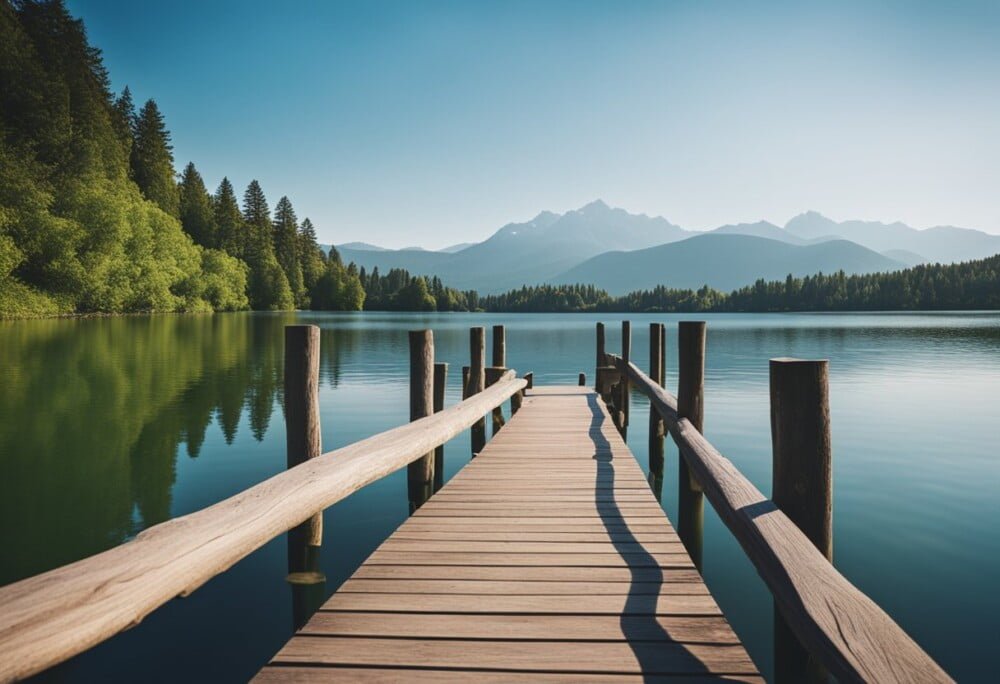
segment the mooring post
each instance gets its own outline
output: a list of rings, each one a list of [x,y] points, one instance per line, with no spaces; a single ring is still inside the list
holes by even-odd
[[[533,372],[529,372],[524,375],[525,382],[527,383],[525,389],[528,390],[533,389]]]
[[[650,483],[658,501],[661,497],[663,479],[665,423],[652,402],[650,402],[649,417],[649,451]],[[649,377],[662,387],[665,380],[664,368],[665,364],[665,326],[661,323],[650,323],[650,346]]]
[[[627,439],[627,428],[629,424],[630,404],[630,386],[627,372],[622,372],[620,377],[619,390],[620,429],[623,439]],[[631,341],[631,323],[627,320],[623,320],[621,330],[621,356],[626,368],[630,361]]]
[[[468,399],[468,389],[470,377],[470,367],[466,365],[462,367],[462,400]]]
[[[586,385],[586,377],[585,373],[581,372],[578,375],[578,386],[582,387]]]
[[[433,385],[433,411],[436,413],[443,410],[445,399],[445,392],[447,381],[448,363],[436,362],[434,366]],[[437,492],[443,485],[444,459],[444,443],[435,448],[433,469],[434,475],[434,484],[433,491]]]
[[[469,377],[466,389],[466,396],[470,397],[481,392],[484,388],[485,376],[485,327],[472,327],[470,331],[470,366]],[[486,441],[486,424],[485,416],[471,425],[471,450],[473,455],[477,454],[484,448]]]
[[[503,375],[508,370],[503,367],[496,367],[492,366],[485,369],[486,385],[488,387],[496,383]],[[492,435],[495,436],[504,425],[504,421],[502,409],[502,405],[499,405],[491,411],[492,421]]]
[[[703,432],[704,408],[704,380],[706,333],[706,323],[702,321],[681,321],[678,327],[678,360],[679,364],[678,413],[681,418],[687,418],[699,432]],[[679,458],[679,476],[678,533],[698,570],[702,570],[702,544],[704,505],[702,488],[690,471],[682,453]]]
[[[506,350],[505,329],[505,325],[494,325],[492,329],[492,367],[506,367]]]
[[[595,376],[595,391],[600,394],[602,391],[600,384],[601,374],[599,369],[606,365],[606,358],[605,327],[603,322],[596,322],[596,353]]]
[[[410,422],[414,421],[434,414],[434,354],[433,333],[429,330],[409,331],[410,370]],[[408,464],[408,487],[411,514],[430,497],[434,478],[434,452],[431,452]]]
[[[832,561],[832,457],[828,386],[828,361],[779,358],[770,360],[770,398],[772,445],[772,500],[803,532],[828,560]],[[774,632],[775,682],[810,682],[828,681],[824,669],[810,657],[775,606]]]
[[[320,347],[320,329],[312,325],[291,325],[284,328],[284,400],[286,431],[286,460],[289,470],[321,454],[321,430],[318,398]],[[292,612],[294,629],[300,628],[319,607],[325,598],[325,575],[319,570],[319,554],[322,541],[322,513],[317,513],[287,533],[288,581],[292,588]]]

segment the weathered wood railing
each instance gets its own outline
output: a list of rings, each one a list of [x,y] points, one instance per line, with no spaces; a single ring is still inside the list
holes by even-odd
[[[411,498],[414,477],[428,479],[436,448],[474,425],[509,398],[515,406],[530,379],[517,379],[514,370],[505,370],[485,389],[481,377],[463,402],[433,414],[433,346],[429,330],[411,336],[411,414],[415,421],[318,456],[318,409],[316,403],[319,330],[313,326],[290,326],[286,341],[286,373],[295,374],[302,396],[285,396],[290,425],[301,426],[306,435],[289,438],[289,469],[208,508],[150,527],[130,541],[102,553],[0,588],[0,683],[28,677],[84,651],[130,627],[173,598],[189,594],[277,536],[300,526],[311,526],[311,534],[318,535],[316,515],[361,488],[416,462],[421,467],[410,469]],[[301,358],[287,357],[288,343],[302,341]],[[473,349],[482,336],[481,327],[472,333]]]
[[[706,440],[699,429],[702,413],[702,377],[704,363],[704,323],[682,323],[680,336],[681,376],[681,392],[687,394],[688,408],[679,407],[678,399],[661,386],[663,380],[650,378],[628,359],[604,352],[603,324],[597,327],[597,390],[617,404],[622,388],[633,387],[649,398],[650,409],[661,418],[681,452],[680,513],[691,515],[691,503],[682,501],[686,496],[704,494],[742,547],[774,597],[776,608],[794,635],[817,663],[842,682],[946,682],[952,679],[881,608],[840,574],[817,544],[816,535],[808,536],[776,503],[762,494],[738,469]],[[776,663],[777,679],[791,681],[826,677],[814,668],[783,676],[781,663]],[[695,546],[700,564],[700,515],[696,534],[681,535],[690,550]],[[652,333],[650,358],[663,354],[662,336]],[[627,425],[627,415],[620,404],[613,413],[622,431]],[[662,373],[662,365],[652,362],[652,373]],[[651,442],[655,441],[655,424],[650,429]]]

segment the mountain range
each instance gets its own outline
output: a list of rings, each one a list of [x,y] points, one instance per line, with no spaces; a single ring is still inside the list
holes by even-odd
[[[492,294],[525,285],[575,283],[595,284],[614,294],[661,285],[680,288],[696,288],[705,285],[728,291],[759,279],[783,279],[787,274],[804,275],[819,272],[865,273],[896,270],[924,262],[949,263],[1000,254],[1000,236],[976,230],[945,226],[919,230],[903,224],[856,221],[836,222],[816,212],[806,212],[789,220],[784,227],[765,221],[727,225],[706,232],[685,230],[661,217],[633,214],[599,200],[560,215],[545,210],[528,222],[506,224],[483,242],[457,245],[438,251],[410,248],[394,250],[359,242],[336,245],[344,262],[382,271],[402,267],[414,274],[437,275],[449,286]]]

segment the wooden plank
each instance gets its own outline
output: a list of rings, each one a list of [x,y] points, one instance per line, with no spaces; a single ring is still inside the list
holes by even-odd
[[[585,581],[616,582],[626,583],[659,582],[666,578],[687,576],[692,581],[701,581],[700,576],[692,565],[681,568],[633,567],[623,565],[616,567],[588,566],[486,566],[398,565],[364,564],[355,572],[352,578],[378,579],[451,579],[486,580],[512,580],[558,582]]]
[[[689,567],[693,564],[685,552],[652,554],[646,552],[621,554],[577,553],[504,553],[484,554],[476,552],[432,553],[408,551],[404,552],[386,551],[380,550],[375,551],[365,563],[370,564],[384,564],[397,565],[401,564],[424,565],[463,565],[564,566],[643,567]]]
[[[556,642],[522,641],[514,648],[506,641],[462,640],[394,639],[340,637],[335,638],[300,636],[290,641],[273,659],[274,664],[330,664],[374,666],[460,668],[481,668],[495,670],[595,673],[699,674],[715,672],[730,674],[756,674],[756,669],[740,646],[637,642]]]
[[[670,587],[684,588],[684,584],[664,585],[660,595],[599,595],[575,598],[564,595],[521,595],[411,594],[403,596],[393,593],[335,593],[324,606],[322,610],[360,611],[415,612],[439,613],[563,614],[600,615],[721,615],[720,609],[707,593],[698,595],[686,593],[672,594],[665,593]]]
[[[683,545],[678,541],[655,542],[641,543],[629,541],[615,543],[610,541],[586,542],[532,542],[524,540],[510,541],[441,541],[402,539],[393,537],[381,546],[381,550],[398,552],[419,551],[428,553],[447,552],[494,554],[529,553],[617,554],[628,553],[683,553]]]
[[[587,620],[575,615],[509,615],[360,612],[319,611],[300,632],[304,635],[451,638],[458,633],[468,639],[521,640],[550,640],[555,634],[563,641],[661,641],[666,640],[687,643],[738,644],[738,640],[726,620],[717,616],[591,616]]]
[[[407,682],[455,683],[464,684],[474,680],[477,684],[501,684],[513,681],[546,684],[568,684],[596,682],[614,684],[702,684],[721,682],[763,684],[764,680],[760,676],[748,675],[695,675],[687,676],[665,675],[650,675],[590,674],[581,673],[565,674],[541,672],[492,672],[481,670],[408,669],[367,667],[359,668],[336,666],[274,666],[262,670],[253,681],[268,684],[296,684],[319,681],[363,681],[373,684],[396,684],[405,676]]]
[[[407,579],[394,580],[380,579],[350,579],[337,589],[337,593],[404,593],[489,595],[524,595],[537,596],[602,594],[628,596],[688,593],[693,594],[707,594],[707,588],[703,583],[687,579],[672,582],[665,578],[663,582],[658,581],[640,582],[609,582],[587,581],[530,582],[523,579],[500,581],[441,579]]]

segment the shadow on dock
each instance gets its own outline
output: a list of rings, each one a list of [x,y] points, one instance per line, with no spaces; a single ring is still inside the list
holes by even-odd
[[[663,660],[660,648],[664,642],[679,643],[658,619],[658,607],[664,584],[664,574],[656,558],[645,549],[629,528],[615,498],[615,472],[611,445],[603,433],[605,415],[598,403],[597,394],[587,396],[592,418],[588,433],[594,445],[594,460],[598,463],[594,492],[601,520],[615,549],[626,563],[630,573],[629,589],[625,605],[620,617],[621,631],[641,668],[645,680],[658,679],[666,672],[658,671]],[[693,654],[687,651],[688,661],[685,668],[688,673],[709,672],[708,668]],[[610,500],[601,501],[600,494],[609,491]]]

